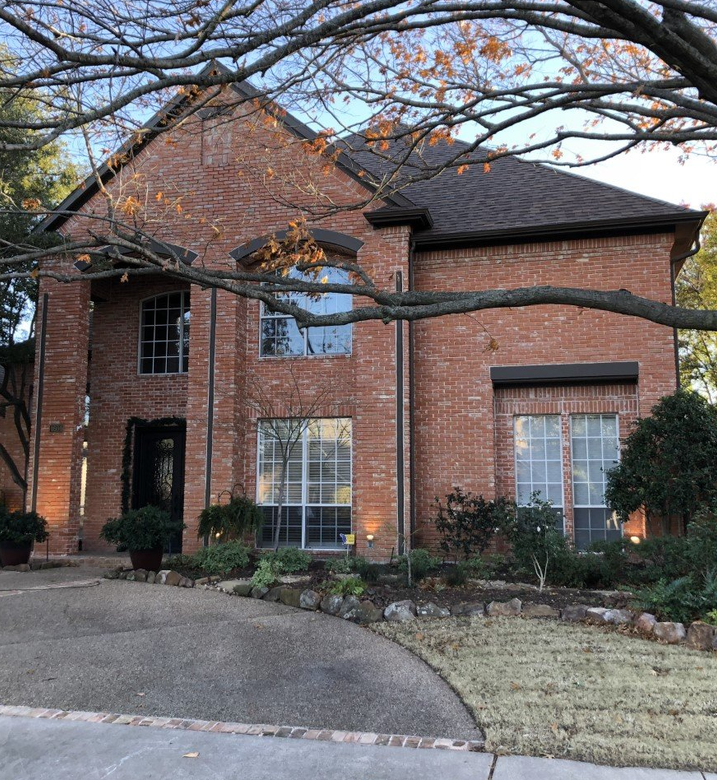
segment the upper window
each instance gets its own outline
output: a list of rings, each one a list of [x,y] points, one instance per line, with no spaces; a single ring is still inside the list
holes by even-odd
[[[340,354],[350,354],[352,342],[352,325],[314,327],[300,330],[294,318],[273,310],[262,302],[261,307],[260,340],[260,356],[294,356]],[[281,298],[314,314],[323,315],[350,311],[353,303],[349,294],[327,293],[316,296],[296,292],[278,293]],[[348,284],[348,274],[341,269],[324,268],[321,275],[332,283]],[[291,275],[297,278],[309,278],[294,270]]]
[[[144,374],[160,374],[183,373],[188,370],[190,302],[189,291],[182,291],[157,296],[143,301],[141,307],[139,362],[139,373]]]
[[[618,539],[621,535],[620,524],[615,514],[605,506],[604,494],[607,474],[618,462],[619,445],[617,415],[580,414],[571,416],[571,444],[575,543],[578,549],[586,549],[592,541]]]

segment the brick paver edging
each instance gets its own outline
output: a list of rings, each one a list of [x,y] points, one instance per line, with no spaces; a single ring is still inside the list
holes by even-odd
[[[0,704],[0,716],[23,717],[136,726],[254,736],[288,738],[382,746],[479,752],[484,750],[484,742],[476,740],[460,740],[333,730],[285,726],[278,726],[134,715],[125,715],[97,712],[71,711]]]

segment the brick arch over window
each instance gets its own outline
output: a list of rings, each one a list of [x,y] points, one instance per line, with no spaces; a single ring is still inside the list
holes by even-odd
[[[347,253],[355,256],[362,247],[364,242],[350,235],[330,230],[316,228],[308,230],[316,242],[322,246],[340,253]],[[229,253],[232,258],[239,262],[248,262],[251,255],[264,246],[270,239],[269,234],[257,238],[236,248]],[[280,241],[286,237],[288,231],[282,230],[277,232],[273,235]]]

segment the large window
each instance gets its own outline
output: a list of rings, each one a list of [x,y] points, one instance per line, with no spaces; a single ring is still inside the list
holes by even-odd
[[[617,415],[582,414],[571,416],[571,446],[575,541],[577,549],[585,549],[595,540],[610,540],[620,538],[622,531],[616,516],[605,505],[604,495],[607,472],[617,464],[619,451]]]
[[[265,518],[260,540],[261,546],[272,546],[277,519],[277,506],[284,454],[287,449],[282,443],[296,441],[287,453],[284,505],[280,541],[281,545],[320,549],[341,548],[340,534],[351,533],[351,474],[352,424],[349,418],[323,418],[309,420],[298,429],[295,421],[270,420],[259,423],[258,501],[263,507]]]
[[[189,292],[181,291],[157,296],[143,301],[141,305],[141,312],[139,358],[139,373],[144,374],[159,374],[182,373],[188,371],[190,302]]]
[[[260,356],[292,356],[342,354],[349,354],[351,350],[352,330],[350,325],[307,328],[300,330],[295,320],[282,313],[273,311],[266,304],[261,303],[260,341]],[[331,314],[349,311],[352,305],[351,295],[333,293],[328,293],[317,296],[312,296],[302,293],[291,292],[278,294],[285,300],[316,314]],[[341,269],[325,268],[322,272],[322,277],[333,283],[348,283],[348,274]],[[296,277],[301,278],[301,273],[293,272]]]
[[[563,529],[563,505],[562,437],[559,415],[525,415],[515,417],[514,424],[516,491],[517,504],[524,506],[530,504],[533,495],[537,494],[541,500],[551,502],[556,511],[556,521],[559,527]]]

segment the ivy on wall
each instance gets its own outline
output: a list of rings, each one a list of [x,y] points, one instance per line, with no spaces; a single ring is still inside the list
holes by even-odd
[[[186,419],[178,417],[167,417],[152,419],[146,419],[138,417],[130,417],[127,421],[125,438],[123,450],[121,480],[122,485],[121,498],[121,509],[123,514],[130,510],[132,483],[133,447],[135,428],[140,427],[153,427],[176,426],[186,428]]]

